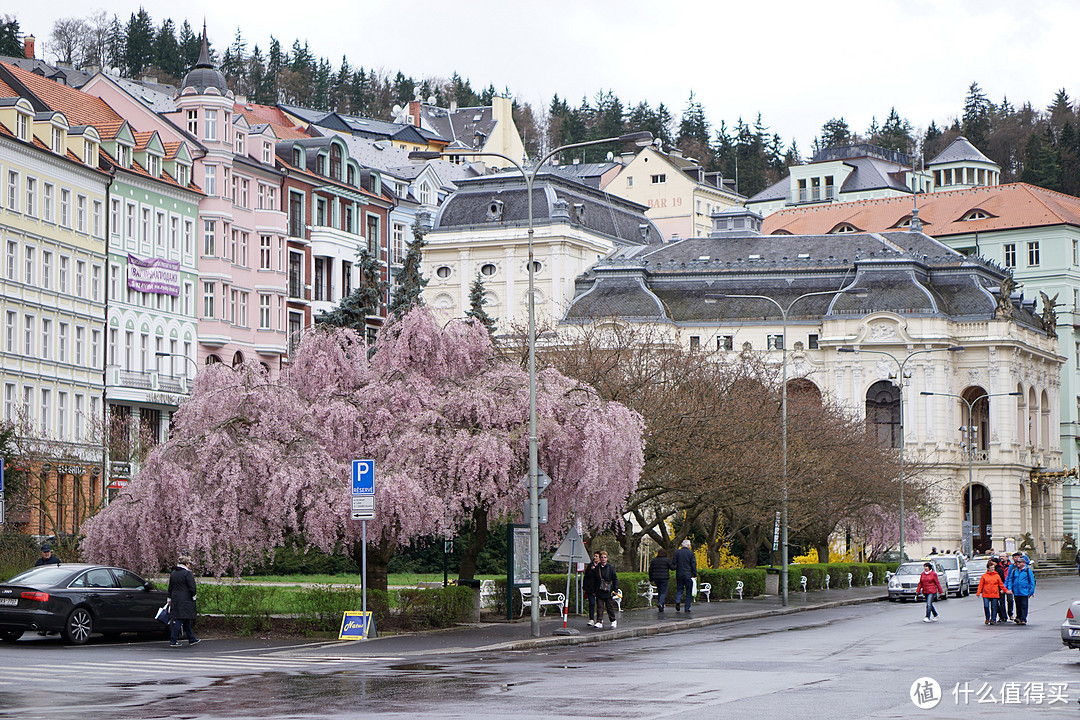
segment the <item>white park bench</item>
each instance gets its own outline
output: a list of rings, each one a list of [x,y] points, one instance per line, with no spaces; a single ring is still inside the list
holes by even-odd
[[[546,614],[546,606],[553,606],[561,610],[565,601],[565,595],[562,593],[549,593],[545,584],[539,585],[538,600],[538,604],[541,611]],[[531,587],[521,587],[519,590],[521,594],[522,605],[521,614],[523,616],[525,609],[532,606]]]
[[[738,594],[741,601],[743,599],[744,585],[743,581],[739,580],[736,584],[732,590],[731,598],[733,598],[735,594]]]
[[[705,595],[705,601],[708,602],[710,601],[711,593],[711,583],[700,583],[698,587],[698,595]]]
[[[480,590],[480,603],[483,608],[493,607],[496,602],[496,588],[494,580],[489,579],[487,580],[482,580]]]

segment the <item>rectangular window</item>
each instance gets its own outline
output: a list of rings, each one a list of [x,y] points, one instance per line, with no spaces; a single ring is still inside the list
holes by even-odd
[[[379,220],[378,216],[372,215],[367,215],[367,230],[368,250],[378,259],[378,250],[380,243],[379,224]]]
[[[29,132],[29,117],[20,112],[17,112],[16,121],[16,136],[21,140],[26,141],[30,141]]]
[[[243,327],[248,327],[248,312],[247,308],[248,292],[239,292],[238,319],[237,324]]]
[[[819,347],[818,340],[819,342],[819,336],[816,334],[810,334],[808,337],[807,349],[818,349]]]
[[[95,200],[93,204],[93,223],[92,234],[96,237],[104,237],[103,220],[103,204],[101,201]]]
[[[141,217],[141,240],[144,247],[148,249],[151,239],[151,223],[150,208],[142,208]]]
[[[15,384],[6,382],[4,390],[4,416],[7,421],[12,422],[16,421],[15,412]]]
[[[31,285],[35,285],[35,257],[34,259],[35,248],[31,246],[26,246],[24,253],[24,284]]]
[[[42,433],[47,435],[49,427],[49,422],[51,418],[51,390],[42,388],[40,392],[41,403],[40,407],[41,413],[39,420]]]
[[[325,198],[320,197],[316,199],[316,212],[315,225],[322,227],[327,225],[327,202]]]
[[[76,270],[74,295],[79,298],[85,299],[84,293],[85,289],[85,271],[86,265],[85,261],[80,260],[76,262]]]
[[[198,110],[187,110],[187,131],[192,135],[197,137],[198,133]]]
[[[240,232],[239,253],[239,265],[246,268],[248,265],[248,250],[249,232]]]
[[[1016,248],[1015,244],[1010,243],[1004,245],[1004,267],[1008,268],[1012,268],[1016,267]]]
[[[58,291],[62,293],[68,293],[68,278],[69,258],[65,256],[61,256],[59,259],[58,274]]]
[[[128,242],[132,243],[137,240],[136,233],[136,206],[130,203],[126,205],[125,232],[125,236]]]
[[[217,111],[213,109],[208,109],[204,111],[205,113],[205,139],[212,141],[217,139],[217,126],[216,128]]]
[[[260,329],[270,329],[271,317],[271,296],[267,294],[260,294],[259,298],[260,302]]]
[[[74,364],[77,366],[82,366],[83,362],[83,356],[85,333],[83,327],[77,326],[75,329],[74,356]]]
[[[271,255],[272,251],[271,244],[272,239],[271,236],[265,235],[260,235],[260,269],[268,270],[273,269],[271,265],[272,261]]]
[[[32,423],[34,419],[32,413],[32,404],[33,388],[29,386],[23,386],[22,413],[26,421]]]
[[[319,301],[325,300],[324,293],[325,263],[325,258],[315,258],[313,262],[314,282],[314,300]]]
[[[165,214],[162,212],[157,212],[155,219],[155,233],[156,247],[159,251],[163,251],[165,247]]]
[[[91,285],[91,293],[90,300],[97,302],[100,302],[102,298],[101,293],[101,284],[102,266],[98,265],[94,265],[92,268]]]
[[[15,212],[19,212],[19,173],[15,171],[8,171],[7,196],[7,207],[9,211]]]
[[[67,392],[58,392],[57,397],[57,406],[56,429],[57,438],[61,440],[65,439],[67,430]]]
[[[240,189],[239,203],[241,207],[245,209],[249,207],[249,180],[242,178],[240,180],[240,184],[239,191]]]
[[[265,193],[266,187],[263,183],[259,183],[257,189],[257,209],[265,209]]]
[[[47,360],[51,358],[51,340],[52,320],[43,318],[41,321],[41,342],[40,344],[41,358]]]
[[[214,299],[215,283],[207,282],[204,285],[204,302],[203,317],[207,319],[214,319]]]
[[[36,178],[26,177],[26,198],[25,211],[26,215],[33,217],[37,215],[36,199],[37,191],[37,183]]]
[[[5,351],[11,353],[15,353],[15,339],[17,331],[17,314],[13,311],[7,311],[5,314],[5,328],[4,332],[5,340]]]
[[[174,257],[177,253],[179,248],[179,218],[175,217],[170,217],[170,230],[169,235],[170,241],[169,243],[171,253]]]
[[[204,220],[204,243],[203,256],[210,257],[215,257],[216,221],[212,220]]]
[[[60,213],[59,224],[64,227],[71,228],[71,194],[70,190],[62,188],[60,194]]]
[[[68,337],[68,324],[62,322],[58,324],[57,361],[63,363],[67,363]]]
[[[49,183],[43,183],[42,204],[42,218],[49,223],[54,222],[54,194],[55,186]],[[1075,248],[1075,240],[1074,245]]]
[[[391,251],[391,263],[399,263],[404,256],[404,249],[405,227],[404,223],[399,223],[395,222],[392,226]]]
[[[693,335],[689,337],[689,346],[691,351],[700,351],[700,336]]]
[[[240,324],[238,321],[237,307],[238,303],[238,297],[239,291],[232,289],[229,294],[229,321],[234,324]]]
[[[272,210],[276,210],[276,188],[272,186],[267,186],[267,203],[265,209]]]
[[[1032,241],[1027,243],[1028,253],[1028,267],[1037,267],[1040,263],[1040,254],[1039,241]]]
[[[297,192],[289,192],[289,234],[294,237],[305,238],[304,227],[304,195]]]
[[[77,393],[74,397],[74,440],[79,443],[85,439],[84,395]]]
[[[205,168],[205,178],[203,190],[210,196],[216,195],[217,168],[213,165],[207,165]]]
[[[160,177],[160,168],[161,160],[157,155],[147,154],[147,172],[153,177]]]
[[[237,132],[235,138],[235,152],[240,155],[244,155],[246,151],[245,150],[245,137],[246,137],[243,133]]]
[[[52,269],[52,252],[46,251],[42,251],[41,285],[42,289],[51,289]]]
[[[352,293],[352,263],[342,261],[342,280],[341,285],[342,299]]]
[[[651,184],[662,184],[666,183],[666,174],[652,174],[651,177]]]
[[[1073,239],[1072,242],[1072,262],[1073,266],[1080,265],[1080,241]]]
[[[76,202],[76,231],[82,233],[87,233],[87,204],[88,198],[84,195],[78,195]]]
[[[767,341],[766,346],[768,350],[782,350],[784,347],[784,339],[782,334],[771,334],[767,336]]]
[[[192,253],[194,233],[194,223],[190,220],[185,220],[184,225],[184,245],[183,250],[185,257],[190,257]]]
[[[18,244],[14,241],[9,240],[7,243],[6,257],[5,262],[7,280],[16,281],[17,250]]]

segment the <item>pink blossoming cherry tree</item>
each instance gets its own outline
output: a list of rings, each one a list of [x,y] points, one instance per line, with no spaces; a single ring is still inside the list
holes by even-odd
[[[368,523],[369,581],[373,587],[385,589],[387,563],[396,548],[418,537],[449,534],[472,522],[474,540],[486,533],[488,518],[518,518],[528,491],[520,482],[528,467],[528,376],[518,365],[497,358],[489,335],[479,322],[452,321],[443,326],[424,307],[381,329],[371,353],[361,336],[346,328],[307,332],[285,373],[273,381],[253,363],[235,369],[216,364],[200,371],[191,396],[178,410],[169,441],[154,450],[123,493],[84,525],[86,557],[152,572],[168,566],[180,552],[197,556],[201,569],[216,574],[236,573],[266,560],[291,532],[326,552],[343,542],[358,559],[360,524],[349,519],[351,461],[370,457],[376,461],[376,518]],[[603,527],[618,517],[628,495],[635,489],[643,464],[643,421],[638,414],[555,371],[546,370],[538,374],[537,400],[539,463],[553,480],[547,491],[550,522],[541,529],[546,542],[556,542],[574,515],[586,529]],[[472,569],[463,562],[462,577],[471,577]]]

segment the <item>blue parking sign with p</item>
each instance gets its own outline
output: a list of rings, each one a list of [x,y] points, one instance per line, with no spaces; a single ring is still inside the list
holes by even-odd
[[[374,461],[369,459],[367,460],[353,460],[352,495],[374,495],[375,489],[375,482]]]

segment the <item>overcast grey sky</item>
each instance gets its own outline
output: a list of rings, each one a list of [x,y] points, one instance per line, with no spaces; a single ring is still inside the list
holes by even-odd
[[[794,137],[805,154],[824,121],[842,115],[854,130],[864,132],[874,115],[881,122],[893,106],[921,130],[933,119],[940,124],[959,115],[968,86],[976,80],[993,101],[1026,102],[1044,109],[1062,86],[1077,97],[1075,53],[1080,4],[1074,0],[870,0],[809,3],[784,0],[745,2],[667,0],[665,4],[640,0],[474,0],[470,2],[325,0],[309,5],[278,0],[188,0],[180,5],[166,0],[142,1],[157,26],[166,17],[200,26],[205,15],[212,43],[223,50],[240,27],[250,50],[256,43],[265,51],[272,34],[288,47],[298,37],[337,68],[343,53],[354,66],[401,71],[416,78],[447,77],[456,70],[478,90],[490,84],[536,106],[546,107],[555,92],[574,105],[602,90],[612,90],[628,107],[642,100],[666,104],[678,118],[692,90],[715,127],[723,119],[731,128],[740,116],[751,123],[759,111],[765,123],[788,143]],[[44,41],[57,18],[90,15],[95,0],[26,3],[14,13],[24,31]],[[108,5],[124,22],[140,3]]]

